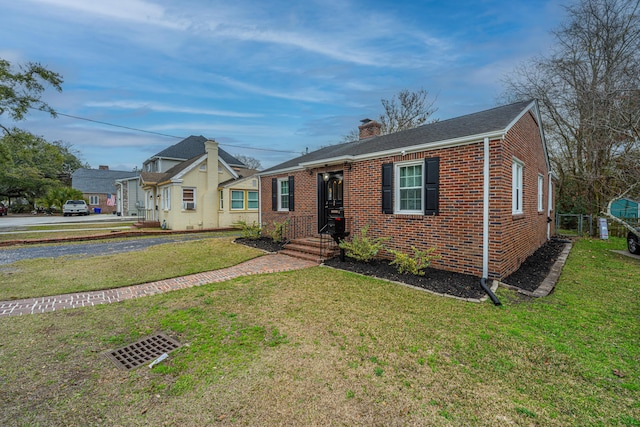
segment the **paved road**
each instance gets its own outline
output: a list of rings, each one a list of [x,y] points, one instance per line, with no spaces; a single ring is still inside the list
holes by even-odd
[[[126,222],[137,221],[139,217],[126,217],[101,214],[102,215],[74,216],[70,217],[43,215],[20,215],[9,214],[9,215],[0,217],[0,233],[10,231],[14,231],[23,227],[34,225],[61,224],[76,224],[81,225],[85,223],[116,222]]]
[[[39,246],[25,246],[0,248],[0,266],[10,264],[21,260],[37,258],[52,258],[64,256],[69,256],[82,257],[114,254],[139,250],[155,245],[174,242],[179,242],[211,238],[211,234],[198,234],[176,234],[164,236],[122,240],[78,243],[50,244]]]

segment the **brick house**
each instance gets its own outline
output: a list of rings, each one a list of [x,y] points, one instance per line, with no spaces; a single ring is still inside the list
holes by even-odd
[[[289,219],[289,239],[326,232],[330,215],[343,210],[347,231],[352,234],[369,225],[368,237],[390,237],[385,246],[411,253],[411,245],[423,250],[434,247],[441,258],[433,262],[432,267],[493,279],[501,279],[518,269],[523,261],[550,238],[555,231],[549,219],[553,217],[554,187],[537,101],[526,101],[503,106],[386,135],[380,135],[380,123],[363,119],[359,140],[325,147],[260,172],[261,223],[266,229]]]
[[[72,187],[82,192],[85,199],[86,199],[92,213],[97,212],[112,214],[120,214],[131,215],[136,213],[134,209],[125,209],[123,212],[123,207],[131,205],[134,206],[142,200],[141,191],[137,184],[139,175],[138,171],[122,171],[110,170],[107,165],[100,165],[98,169],[93,169],[81,168],[72,173]],[[127,185],[126,190],[124,190],[124,185]]]

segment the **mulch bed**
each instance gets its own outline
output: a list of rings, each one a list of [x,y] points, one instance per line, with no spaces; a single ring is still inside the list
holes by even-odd
[[[536,290],[546,277],[566,245],[568,241],[560,239],[551,239],[524,261],[518,270],[502,280],[502,282],[515,287],[532,292]]]
[[[480,279],[474,276],[431,268],[424,269],[425,275],[421,276],[410,274],[399,274],[395,265],[390,265],[388,260],[375,260],[369,263],[362,262],[346,257],[345,262],[341,262],[338,257],[325,261],[324,264],[335,268],[350,271],[369,276],[399,282],[418,287],[438,293],[451,295],[463,298],[471,298],[478,299],[486,295],[480,286]]]
[[[268,252],[277,252],[283,249],[285,243],[279,243],[275,242],[272,238],[266,237],[261,237],[257,239],[238,238],[234,241],[237,243],[267,251]]]
[[[390,260],[375,260],[369,263],[362,262],[346,257],[344,263],[337,257],[325,261],[324,264],[331,267],[383,279],[399,282],[418,287],[434,292],[464,298],[478,299],[486,295],[480,286],[480,278],[469,275],[431,268],[426,268],[424,277],[410,274],[400,274],[394,265],[390,265]],[[565,246],[566,241],[553,239],[547,242],[525,261],[517,271],[503,280],[503,282],[532,292],[542,283]],[[238,238],[236,242],[271,252],[276,252],[282,249],[283,244],[275,243],[272,239],[264,237],[256,240]]]

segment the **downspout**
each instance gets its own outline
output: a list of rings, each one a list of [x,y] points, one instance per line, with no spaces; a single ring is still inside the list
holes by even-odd
[[[258,221],[259,226],[262,227],[262,213],[263,209],[262,202],[262,176],[258,174],[258,189],[259,197],[258,195],[259,200],[259,204],[258,215],[259,216]]]
[[[495,305],[501,305],[500,301],[487,285],[489,257],[489,211],[490,189],[490,171],[489,167],[490,163],[490,149],[489,138],[485,136],[483,148],[484,152],[483,179],[483,253],[482,276],[480,281],[480,285],[490,298]]]
[[[550,170],[548,173],[548,186],[547,219],[547,240],[550,240],[551,236],[550,230],[551,228],[551,208],[553,200],[552,189],[552,173]]]

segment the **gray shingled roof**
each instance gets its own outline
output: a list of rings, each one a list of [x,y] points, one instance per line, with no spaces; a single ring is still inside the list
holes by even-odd
[[[530,100],[515,103],[475,113],[433,123],[407,130],[385,135],[329,146],[290,160],[265,170],[261,174],[298,167],[300,164],[318,162],[342,157],[370,155],[375,153],[444,141],[502,131],[534,102]]]
[[[174,166],[165,172],[163,173],[142,172],[141,175],[143,182],[148,183],[153,183],[155,184],[165,182],[169,180],[187,168],[198,160],[202,157],[204,153],[202,153],[190,159],[180,163]]]
[[[84,193],[116,193],[116,188],[114,183],[117,179],[137,177],[140,172],[93,169],[86,169],[79,169],[72,173],[72,187]]]
[[[176,144],[173,145],[161,151],[153,156],[151,157],[163,158],[180,159],[185,160],[194,158],[205,153],[205,147],[204,143],[209,139],[202,136],[194,136],[192,135]],[[246,167],[244,164],[221,148],[218,148],[219,152],[219,157],[231,166]]]

